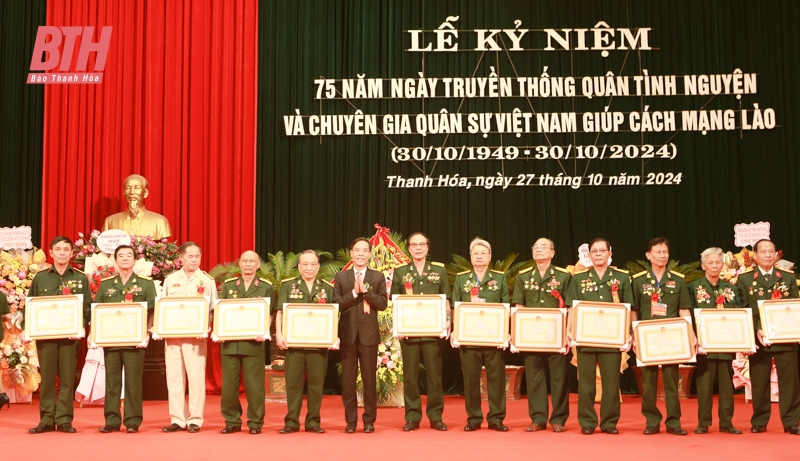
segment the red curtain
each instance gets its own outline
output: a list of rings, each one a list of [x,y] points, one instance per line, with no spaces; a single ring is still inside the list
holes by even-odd
[[[143,174],[150,182],[146,208],[168,217],[176,241],[195,240],[203,249],[203,268],[236,259],[243,250],[255,248],[255,165],[257,77],[257,0],[47,0],[47,26],[95,26],[92,42],[98,42],[103,25],[114,27],[102,84],[64,85],[52,84],[45,87],[42,246],[58,234],[76,238],[78,232],[101,228],[104,217],[123,210],[122,179],[133,173]],[[209,390],[219,390],[219,348],[209,348]],[[76,39],[73,56],[73,69],[77,59],[81,38]],[[90,55],[88,71],[93,71],[94,55]]]

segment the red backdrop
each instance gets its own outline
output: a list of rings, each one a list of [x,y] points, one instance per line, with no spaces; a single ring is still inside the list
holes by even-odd
[[[58,234],[76,238],[78,232],[101,228],[104,217],[123,210],[122,180],[135,172],[148,178],[150,195],[146,201],[147,208],[167,216],[176,241],[195,240],[203,247],[203,267],[207,269],[219,262],[231,261],[255,245],[255,167],[257,73],[257,0],[125,0],[51,0],[47,2],[47,26],[95,26],[93,41],[98,42],[102,26],[114,27],[102,84],[70,85],[46,84],[44,141],[42,246]],[[216,358],[214,366],[209,367],[209,388],[219,390],[218,348],[210,348],[208,356]],[[80,38],[74,43],[73,66],[77,60]],[[93,71],[94,57],[92,53],[87,71]]]

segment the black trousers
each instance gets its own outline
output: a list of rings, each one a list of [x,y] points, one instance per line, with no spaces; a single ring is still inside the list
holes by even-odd
[[[345,411],[345,419],[347,424],[356,424],[358,417],[358,408],[356,386],[357,377],[360,365],[363,387],[364,412],[362,417],[364,423],[375,423],[377,412],[376,378],[378,345],[362,345],[357,337],[353,345],[341,346],[340,353],[342,368],[342,399]]]

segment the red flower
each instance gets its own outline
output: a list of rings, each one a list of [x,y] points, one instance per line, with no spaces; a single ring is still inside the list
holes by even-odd
[[[129,292],[125,294],[125,301],[127,302],[131,302],[133,299],[133,294]]]
[[[317,301],[317,303],[321,304],[325,304],[326,303],[326,299],[324,298],[318,298]]]
[[[110,274],[115,274],[116,272],[116,268],[113,266],[112,266],[108,268],[109,275]]]
[[[771,299],[774,300],[781,299],[781,294],[780,290],[777,290],[777,289],[772,292]]]
[[[619,289],[619,284],[615,283],[616,284],[612,284],[611,288],[611,292],[614,293],[618,293]]]
[[[62,295],[68,295],[72,294],[71,290],[67,287],[64,287],[62,290]]]
[[[414,288],[411,282],[405,282],[404,284],[404,288],[407,290]]]
[[[651,296],[651,301],[655,303],[658,303],[659,301],[659,296],[657,293],[653,293]]]
[[[479,288],[477,287],[472,287],[470,291],[470,295],[473,296],[478,296],[479,294]]]
[[[205,291],[205,287],[203,286],[198,286],[197,289],[197,293],[201,295],[203,295]]]
[[[716,305],[724,305],[725,301],[725,299],[723,295],[719,295],[716,299]]]

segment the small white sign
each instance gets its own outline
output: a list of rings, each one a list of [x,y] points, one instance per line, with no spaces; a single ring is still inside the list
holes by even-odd
[[[112,229],[102,232],[97,238],[96,244],[103,252],[110,255],[113,254],[117,247],[124,245],[131,245],[131,236],[127,233],[121,230]]]
[[[587,268],[591,267],[592,263],[589,254],[589,248],[588,243],[583,243],[578,249],[578,263]]]
[[[0,228],[0,246],[3,250],[20,249],[28,249],[33,247],[32,240],[32,231],[30,226],[9,227]]]
[[[757,222],[759,223],[740,224],[734,225],[735,239],[735,246],[742,248],[744,247],[753,245],[760,240],[770,238],[770,222]]]

